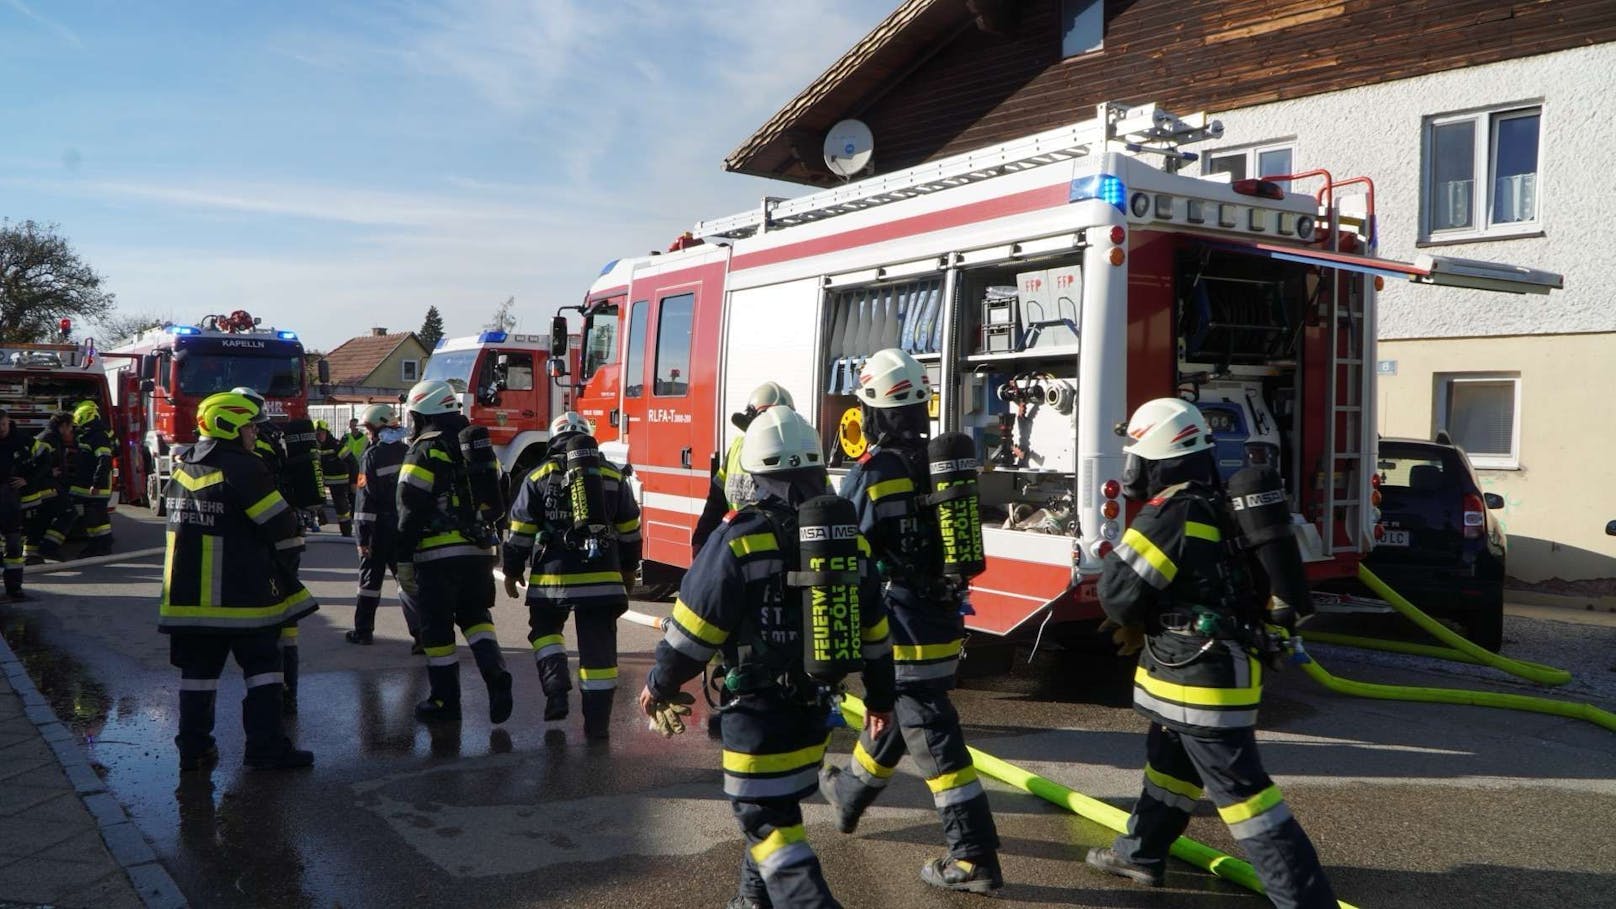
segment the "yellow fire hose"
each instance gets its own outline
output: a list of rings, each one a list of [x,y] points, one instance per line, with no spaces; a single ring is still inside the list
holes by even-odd
[[[1126,833],[1128,813],[971,747],[968,751],[977,770],[1044,800],[1119,833]],[[1252,865],[1181,835],[1171,846],[1171,855],[1258,893],[1265,891]],[[865,708],[861,700],[850,694],[843,697],[841,706],[851,725],[862,726]],[[1340,909],[1355,909],[1353,905],[1340,900]]]

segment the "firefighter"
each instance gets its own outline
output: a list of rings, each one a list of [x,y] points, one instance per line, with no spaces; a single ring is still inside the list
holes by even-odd
[[[752,482],[740,463],[742,446],[747,428],[759,415],[774,406],[783,406],[794,409],[794,401],[789,392],[777,382],[769,381],[760,385],[751,392],[745,409],[731,415],[731,423],[741,431],[729,446],[721,462],[716,465],[704,509],[699,517],[692,534],[693,556],[699,554],[701,547],[727,512],[736,510],[751,500]]]
[[[396,424],[395,410],[389,404],[372,404],[363,412],[362,419],[369,441],[360,456],[354,503],[359,561],[359,581],[353,630],[344,633],[349,644],[370,645],[373,641],[374,622],[381,596],[382,582],[389,572],[398,580],[396,488],[400,469],[406,454],[405,431]],[[419,647],[420,632],[415,604],[400,586],[401,606],[412,641]]]
[[[83,517],[83,532],[88,541],[81,552],[82,556],[106,555],[112,551],[112,527],[108,513],[113,451],[113,440],[95,402],[86,399],[73,410],[74,433],[76,448],[70,491],[75,506]]]
[[[817,431],[794,411],[778,407],[754,421],[746,432],[741,461],[756,483],[755,500],[726,516],[685,576],[639,704],[663,735],[678,733],[694,699],[679,688],[700,673],[717,651],[732,668],[724,683],[735,695],[722,725],[724,787],[746,841],[738,894],[727,904],[732,909],[839,906],[826,885],[818,858],[805,839],[800,801],[813,793],[828,740],[826,678],[809,660],[803,634],[805,608],[801,592],[787,587],[793,569],[801,567],[798,521],[826,502],[844,512],[857,569],[846,581],[859,592],[859,621],[843,651],[853,657],[849,671],[863,671],[869,725],[879,731],[890,725],[893,694],[891,643],[875,574],[867,560],[868,548],[854,530],[852,509],[824,494],[826,477]]]
[[[506,669],[490,614],[493,603],[493,528],[480,524],[457,434],[470,424],[460,412],[460,396],[443,380],[426,380],[416,384],[406,396],[413,430],[397,484],[399,586],[418,603],[423,648],[427,659],[431,694],[414,708],[416,717],[425,722],[456,721],[461,714],[459,672],[453,626],[459,624],[488,689],[490,721],[497,725],[508,719],[513,708],[511,675]]]
[[[359,472],[359,460],[370,441],[370,437],[364,428],[360,418],[351,418],[348,425],[348,431],[342,442],[344,454],[351,458],[350,482],[356,484]],[[353,492],[353,498],[357,498],[357,488]]]
[[[24,504],[31,512],[25,539],[25,563],[36,564],[60,558],[60,549],[77,520],[77,513],[69,494],[69,480],[73,473],[76,450],[72,415],[65,411],[52,414],[47,425],[34,439],[30,462],[30,483],[24,496]]]
[[[586,739],[601,740],[608,737],[612,702],[617,682],[617,619],[626,612],[631,587],[641,559],[640,511],[622,471],[599,456],[588,421],[571,410],[552,421],[546,459],[523,480],[510,511],[510,531],[503,550],[504,590],[515,599],[531,565],[532,577],[526,596],[530,627],[529,638],[546,698],[545,721],[565,720],[569,711],[570,674],[563,631],[569,611],[574,614],[579,656],[579,683]],[[579,515],[574,506],[590,501],[585,489],[580,499],[570,493],[590,482],[598,483],[600,516]]]
[[[1098,595],[1125,653],[1143,646],[1135,676],[1134,705],[1150,722],[1143,789],[1125,833],[1110,848],[1096,847],[1087,854],[1088,865],[1148,886],[1162,885],[1170,845],[1185,830],[1195,803],[1208,795],[1257,870],[1270,900],[1278,907],[1335,907],[1337,902],[1313,846],[1262,766],[1253,729],[1261,695],[1263,665],[1248,629],[1262,627],[1264,617],[1255,597],[1242,597],[1240,578],[1250,576],[1231,553],[1236,531],[1215,460],[1210,429],[1195,405],[1166,397],[1143,404],[1128,422],[1124,493],[1145,505],[1104,563]],[[1272,621],[1294,626],[1295,605],[1273,601]],[[1301,559],[1287,525],[1282,536],[1299,569]]]
[[[880,734],[866,726],[845,772],[828,764],[821,775],[821,792],[837,811],[840,830],[852,834],[862,814],[885,788],[904,754],[909,752],[924,776],[943,824],[949,852],[921,868],[921,880],[940,888],[984,893],[1002,887],[996,827],[986,794],[971,761],[956,712],[949,698],[963,644],[965,591],[940,579],[940,535],[935,518],[920,503],[928,478],[925,452],[930,431],[929,404],[931,393],[924,367],[906,352],[889,348],[872,355],[861,370],[857,395],[861,403],[864,431],[874,444],[844,478],[839,493],[853,502],[887,584],[885,605],[891,617],[897,689],[896,726]]]
[[[297,534],[296,518],[260,459],[255,457],[257,404],[245,396],[227,392],[210,395],[197,408],[199,443],[177,458],[166,494],[168,539],[158,629],[170,636],[170,660],[181,671],[178,745],[181,771],[212,769],[219,757],[212,735],[218,682],[228,656],[233,654],[246,679],[241,719],[246,735],[245,764],[252,769],[286,769],[312,765],[313,754],[293,747],[280,716],[283,682],[277,643],[279,628],[315,611],[317,604],[280,559],[275,544]]]
[[[348,451],[346,442],[335,437],[326,421],[320,420],[315,423],[321,471],[324,484],[330,496],[337,523],[342,536],[352,536],[351,488],[352,484],[353,460]]]
[[[24,562],[23,537],[22,529],[25,513],[22,500],[27,486],[32,444],[31,438],[12,423],[8,413],[0,408],[0,532],[4,537],[3,573],[5,594],[9,601],[18,602],[29,599],[22,587]]]

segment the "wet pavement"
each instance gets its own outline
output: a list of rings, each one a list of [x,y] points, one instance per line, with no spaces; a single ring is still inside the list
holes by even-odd
[[[159,557],[29,576],[40,600],[4,611],[5,630],[63,656],[41,683],[104,770],[104,778],[195,906],[354,906],[412,904],[722,906],[732,893],[742,843],[721,792],[717,744],[699,731],[668,741],[648,731],[631,710],[655,642],[654,631],[621,623],[622,680],[610,743],[584,743],[579,716],[547,727],[526,641],[525,609],[502,596],[494,618],[516,677],[517,712],[503,728],[490,729],[482,689],[463,649],[466,719],[457,727],[426,729],[410,715],[426,684],[397,610],[383,606],[374,647],[346,645],[355,579],[352,544],[322,539],[311,546],[304,577],[326,606],[302,625],[302,706],[292,734],[317,754],[314,769],[274,775],[241,770],[240,672],[228,669],[219,699],[220,766],[209,778],[179,779],[173,747],[177,679],[154,623]],[[1594,726],[1551,717],[1451,706],[1382,703],[1340,697],[1289,671],[1272,682],[1264,708],[1265,760],[1315,842],[1342,898],[1360,906],[1608,906],[1616,881],[1616,737]],[[1127,708],[1127,675],[1109,655],[1098,652],[1017,664],[1013,673],[972,681],[956,698],[973,745],[1124,808],[1138,792],[1144,723]],[[1263,900],[1187,866],[1174,865],[1164,890],[1141,890],[1086,872],[1081,855],[1111,833],[1002,785],[990,783],[1010,883],[997,906],[1263,906]],[[981,898],[927,891],[914,873],[941,849],[940,831],[925,787],[907,767],[854,838],[838,835],[818,799],[806,805],[809,836],[839,897],[848,906],[980,906]],[[1340,648],[1320,657],[1338,675],[1393,683],[1505,687],[1418,661],[1396,664]],[[1607,671],[1615,631],[1511,618],[1509,634],[1549,647],[1556,635],[1579,635],[1574,672]],[[161,542],[160,526],[118,516],[119,547],[129,550]],[[1202,804],[1189,833],[1221,849],[1235,849],[1210,806]],[[852,738],[839,732],[832,750],[845,757]],[[640,603],[636,609],[663,613],[666,604]]]

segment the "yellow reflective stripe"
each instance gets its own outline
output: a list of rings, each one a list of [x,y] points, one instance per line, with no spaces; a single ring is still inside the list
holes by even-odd
[[[512,519],[510,526],[511,531],[516,534],[532,535],[536,535],[540,528],[538,524],[530,523],[519,521]]]
[[[854,758],[871,776],[883,779],[889,778],[895,773],[896,767],[890,767],[880,764],[865,749],[861,739],[855,743],[853,751]]]
[[[713,647],[721,646],[728,639],[728,632],[704,620],[683,603],[681,599],[676,598],[671,619],[683,630],[691,636]]]
[[[602,477],[621,481],[623,477],[622,473],[613,467],[607,466],[603,466],[597,469],[599,473]]]
[[[1135,683],[1151,694],[1169,701],[1181,704],[1204,706],[1254,706],[1261,702],[1260,676],[1254,675],[1251,688],[1211,688],[1179,684],[1159,679],[1151,675],[1142,665],[1136,668]]]
[[[295,625],[291,625],[282,628],[280,632],[280,638],[284,640],[290,640],[295,643],[299,636],[299,628]]]
[[[1225,823],[1232,824],[1247,820],[1260,815],[1283,802],[1283,796],[1277,785],[1271,785],[1259,793],[1243,801],[1231,805],[1218,807],[1218,812]]]
[[[491,623],[480,623],[465,628],[463,633],[468,638],[473,635],[482,632],[494,633],[496,627]]]
[[[913,492],[915,488],[913,480],[906,477],[902,477],[873,484],[865,491],[872,502],[890,495],[909,492]]]
[[[861,629],[861,641],[865,643],[876,643],[889,636],[889,620],[884,616],[876,625]]]
[[[1176,577],[1177,566],[1156,544],[1133,528],[1129,528],[1124,534],[1121,542],[1144,558],[1169,583]]]
[[[822,761],[829,741],[828,736],[825,741],[792,752],[767,754],[749,754],[728,750],[723,750],[723,767],[726,772],[746,774],[771,774],[797,770]]]
[[[455,644],[448,644],[450,645],[427,647],[423,648],[426,656],[431,657],[440,657],[453,655],[457,649]]]
[[[553,645],[560,646],[564,645],[564,638],[561,634],[550,635],[542,636],[532,641],[532,647],[536,650]]]
[[[219,605],[212,602],[212,581],[213,575],[216,570],[215,557],[217,538],[210,535],[203,535],[200,539],[201,546],[198,599],[198,606],[203,608]]]
[[[749,849],[753,862],[761,864],[769,856],[790,845],[805,842],[806,836],[803,825],[797,824],[792,826],[775,829],[769,836]]]
[[[223,483],[225,479],[223,471],[215,470],[194,477],[182,471],[173,472],[172,477],[182,488],[193,492]]]
[[[418,549],[428,549],[434,547],[451,544],[464,544],[469,542],[466,537],[456,530],[429,536],[422,538],[418,545]]]
[[[926,661],[958,656],[962,649],[963,639],[957,639],[946,643],[917,645],[904,645],[894,644],[893,649],[894,659],[898,661],[911,662]]]
[[[310,598],[311,594],[305,588],[289,596],[276,604],[260,607],[206,606],[186,606],[163,603],[160,607],[160,614],[167,617],[184,618],[226,618],[242,620],[273,617],[282,615],[289,608]]]
[[[1187,521],[1185,525],[1185,532],[1187,537],[1213,542],[1222,542],[1221,531],[1215,526],[1198,522]]]
[[[162,603],[169,602],[172,583],[172,577],[176,547],[176,532],[169,529],[166,533],[166,543],[163,576]]]
[[[442,450],[435,448],[428,448],[426,451],[427,456],[433,458],[447,462],[452,462],[451,456]]]
[[[778,542],[773,533],[761,533],[742,536],[729,541],[729,545],[733,553],[738,557],[756,553],[775,551],[779,550]]]
[[[626,521],[616,523],[615,526],[617,532],[624,534],[630,533],[640,528],[640,521],[638,517],[635,517]]]
[[[616,667],[604,668],[594,668],[580,667],[578,671],[580,680],[597,680],[614,679],[618,678],[618,670]]]
[[[401,474],[405,477],[413,476],[430,484],[434,483],[435,479],[435,475],[431,470],[419,465],[406,463],[401,466]]]
[[[961,787],[978,780],[978,774],[973,766],[968,766],[958,771],[943,774],[926,780],[927,785],[933,793],[940,792]]]
[[[1148,780],[1166,791],[1180,795],[1193,800],[1197,800],[1201,798],[1204,792],[1203,788],[1164,773],[1156,769],[1147,762],[1145,769],[1145,774]]]
[[[530,580],[530,586],[560,586],[605,583],[622,581],[622,573],[614,571],[588,572],[565,574],[540,574],[532,576]]]
[[[529,474],[529,481],[535,481],[539,480],[558,469],[557,464],[552,461],[543,464]]]
[[[857,543],[861,554],[867,557],[871,557],[873,553],[871,546],[864,536],[861,533],[857,538]]]
[[[246,515],[251,519],[256,520],[259,516],[279,503],[285,503],[279,491],[273,491],[246,509]]]

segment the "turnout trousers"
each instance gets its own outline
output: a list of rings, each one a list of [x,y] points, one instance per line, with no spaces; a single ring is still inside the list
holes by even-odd
[[[354,629],[362,635],[371,635],[374,630],[376,612],[380,604],[383,582],[390,572],[396,583],[398,570],[394,532],[385,521],[377,523],[369,555],[360,557]],[[399,585],[399,598],[408,630],[413,639],[420,641],[420,622],[414,598]]]
[[[905,753],[912,757],[932,794],[942,825],[951,858],[975,863],[996,861],[999,841],[988,798],[970,758],[958,718],[947,692],[936,687],[898,684],[893,721],[880,738],[872,738],[867,725],[855,745],[847,772],[836,776],[836,795],[843,806],[859,815],[873,803],[888,784]]]
[[[214,746],[215,701],[221,675],[228,658],[233,655],[245,678],[246,694],[242,701],[242,722],[245,735],[247,761],[272,760],[292,747],[283,730],[281,657],[277,649],[278,629],[272,628],[235,634],[176,632],[170,633],[170,661],[181,673],[179,700],[179,734],[174,738],[182,757],[200,756]]]
[[[1113,848],[1120,859],[1154,870],[1163,870],[1171,843],[1185,831],[1193,808],[1204,795],[1209,797],[1254,867],[1274,905],[1283,909],[1333,909],[1338,903],[1311,842],[1262,766],[1253,729],[1247,728],[1210,736],[1196,736],[1152,723],[1147,738],[1147,759],[1143,791],[1128,822],[1128,833],[1116,838]]]
[[[112,544],[112,528],[108,511],[110,500],[110,494],[103,494],[101,490],[95,490],[89,493],[74,492],[71,497],[75,505],[82,514],[84,534],[88,541],[85,548],[89,554],[99,554],[110,553]]]
[[[530,601],[528,605],[530,630],[529,636],[543,691],[548,699],[564,698],[572,687],[563,630],[569,613],[573,614],[579,654],[578,676],[586,733],[605,733],[608,728],[617,681],[617,621],[627,610],[626,602],[619,605],[593,604],[574,608],[551,601]]]
[[[60,493],[40,500],[39,504],[30,510],[30,519],[27,523],[25,542],[25,556],[54,557],[71,532],[78,519],[78,512],[68,494]]]
[[[341,483],[328,483],[326,488],[330,496],[332,506],[340,532],[344,535],[350,534],[352,530],[352,509],[351,488],[345,477]]]
[[[818,859],[805,837],[800,801],[816,791],[818,774],[828,740],[825,705],[788,699],[776,690],[739,696],[725,712],[722,727],[725,790],[746,842],[740,872],[739,895],[775,909],[840,909],[826,882]]]
[[[455,635],[457,624],[464,636],[484,681],[491,689],[507,675],[491,616],[495,592],[490,558],[479,556],[455,556],[416,562],[416,598],[421,618],[421,641],[426,655],[432,699],[458,706],[460,702],[459,664]]]
[[[25,558],[23,543],[23,524],[24,516],[19,495],[16,489],[8,485],[0,485],[0,533],[4,538],[3,573],[5,594],[12,595],[21,593]]]

